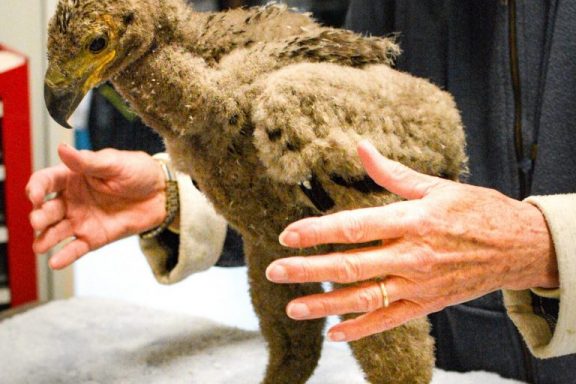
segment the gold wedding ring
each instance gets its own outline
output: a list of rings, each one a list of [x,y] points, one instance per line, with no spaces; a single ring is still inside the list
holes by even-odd
[[[387,290],[385,285],[385,281],[384,280],[380,280],[378,284],[380,288],[382,295],[382,303],[383,308],[387,308],[389,305],[389,298]]]

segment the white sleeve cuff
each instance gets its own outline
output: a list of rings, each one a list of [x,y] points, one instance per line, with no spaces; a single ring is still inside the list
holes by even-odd
[[[208,269],[216,263],[221,255],[227,230],[227,223],[214,209],[212,205],[204,195],[194,186],[190,177],[182,173],[176,172],[179,191],[180,213],[180,241],[178,251],[178,260],[174,268],[168,270],[166,266],[171,251],[162,246],[158,238],[146,239],[140,239],[140,246],[147,259],[157,281],[163,284],[171,284],[182,280],[191,274]],[[158,154],[153,157],[169,162],[168,154]]]
[[[505,302],[509,315],[521,332],[534,356],[541,358],[553,357],[576,353],[576,194],[565,194],[563,195],[537,196],[529,197],[526,201],[536,206],[542,211],[552,236],[559,269],[560,286],[559,290],[560,296],[558,320],[553,333],[544,319],[533,312],[531,295],[529,290],[521,291],[504,290]]]

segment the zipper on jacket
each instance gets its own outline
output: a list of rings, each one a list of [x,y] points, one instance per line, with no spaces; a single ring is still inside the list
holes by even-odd
[[[508,0],[508,34],[510,70],[513,90],[514,106],[514,121],[513,125],[514,133],[514,142],[517,164],[520,199],[527,197],[530,185],[529,175],[531,174],[533,162],[531,158],[535,155],[536,148],[532,148],[529,157],[524,157],[522,125],[522,99],[519,63],[518,53],[516,20],[516,0]],[[535,383],[534,372],[534,368],[532,362],[531,355],[523,340],[519,340],[522,350],[526,380],[531,383]]]
[[[515,152],[517,163],[520,199],[527,197],[529,186],[529,176],[532,166],[532,158],[524,156],[522,125],[522,109],[521,88],[517,40],[516,17],[516,0],[508,0],[508,6],[509,52],[510,70],[513,90],[514,110],[514,121],[513,123]]]

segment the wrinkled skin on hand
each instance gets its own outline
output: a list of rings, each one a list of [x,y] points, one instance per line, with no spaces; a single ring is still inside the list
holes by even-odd
[[[377,183],[407,200],[385,206],[341,212],[321,217],[304,219],[288,226],[280,236],[280,242],[287,247],[303,248],[332,243],[363,243],[380,240],[380,245],[346,252],[308,257],[294,257],[277,260],[267,268],[268,280],[279,283],[331,282],[359,284],[329,292],[295,299],[287,307],[287,313],[292,319],[302,320],[349,313],[365,313],[358,317],[335,325],[327,335],[334,341],[350,341],[393,328],[408,321],[504,288],[518,290],[536,287],[551,288],[559,286],[557,265],[549,232],[542,214],[534,205],[509,198],[494,190],[462,184],[418,173],[400,164],[384,158],[366,141],[357,148],[366,170]],[[383,276],[390,303],[389,307],[383,309],[383,294],[377,283],[362,281]]]
[[[30,222],[37,234],[33,247],[35,253],[44,253],[64,241],[68,241],[50,259],[49,264],[51,268],[60,269],[69,265],[90,251],[127,236],[139,233],[159,225],[165,216],[165,185],[163,171],[157,161],[143,152],[133,152],[108,149],[96,152],[88,151],[78,151],[67,145],[60,145],[58,151],[62,164],[35,172],[31,177],[26,188],[27,195],[34,207],[30,215]]]

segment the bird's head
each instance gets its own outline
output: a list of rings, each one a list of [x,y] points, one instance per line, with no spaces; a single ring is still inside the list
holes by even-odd
[[[48,53],[49,65],[45,78],[45,101],[50,115],[62,126],[70,128],[67,121],[86,93],[92,88],[123,70],[152,46],[154,38],[154,0],[59,0],[55,14],[50,21],[48,37]]]

